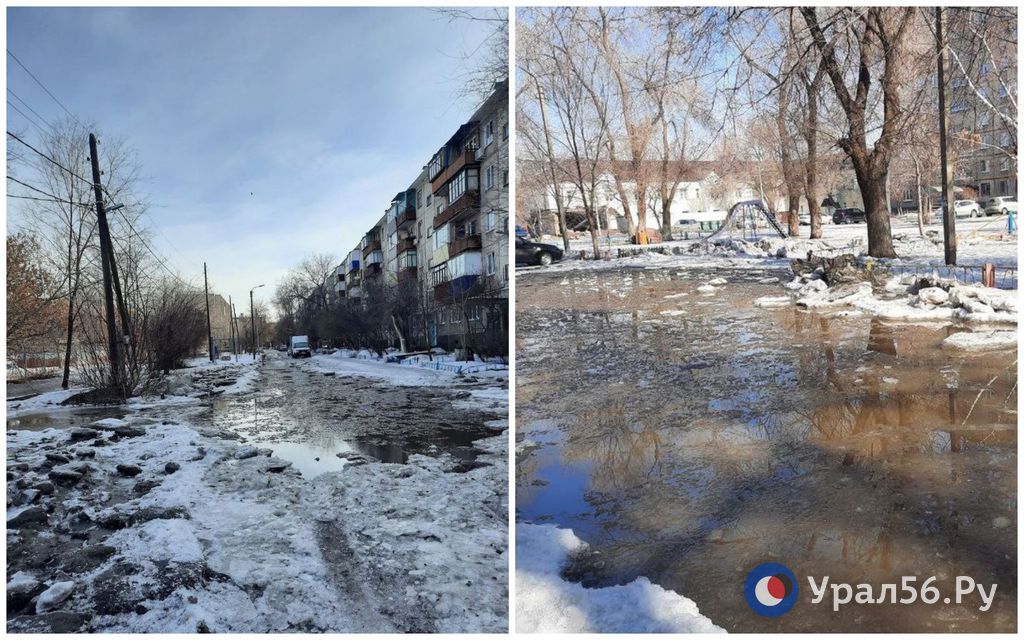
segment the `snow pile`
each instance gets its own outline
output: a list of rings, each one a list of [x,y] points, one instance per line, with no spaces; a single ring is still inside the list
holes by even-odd
[[[887,297],[876,296],[872,283],[865,282],[828,286],[813,273],[796,277],[784,287],[796,293],[796,305],[810,309],[827,309],[850,307],[882,319],[891,320],[930,322],[935,321],[954,321],[983,324],[1017,324],[1017,292],[928,278],[903,277],[890,279],[881,287]]]
[[[700,613],[694,602],[672,591],[666,590],[641,577],[628,584],[588,590],[578,583],[570,583],[562,579],[559,573],[570,557],[587,547],[572,531],[549,525],[516,523],[516,609],[517,631],[527,633],[705,633],[725,632]]]
[[[956,333],[943,340],[942,347],[963,351],[984,351],[1010,349],[1016,348],[1017,342],[1017,333],[1013,331],[997,331],[965,332]]]

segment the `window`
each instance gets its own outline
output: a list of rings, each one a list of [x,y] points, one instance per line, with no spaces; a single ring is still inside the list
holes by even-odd
[[[1006,180],[1000,180],[998,183],[998,195],[1004,195],[1008,193],[1007,186],[1008,184]]]
[[[433,248],[436,250],[448,244],[450,233],[450,226],[446,224],[435,231],[433,235]]]
[[[493,210],[489,211],[485,214],[484,228],[486,231],[490,231],[494,229],[495,225],[496,216]]]
[[[487,257],[487,275],[491,276],[495,275],[496,271],[496,261],[494,252],[490,252]]]
[[[1007,90],[1005,84],[1000,83],[998,94],[1000,98],[1005,98],[1007,95]]]
[[[507,187],[508,186],[509,172],[506,168],[504,171],[503,169],[503,186]]]
[[[431,204],[432,196],[430,192],[428,191],[426,195],[425,201],[425,205],[428,206]]]
[[[990,115],[988,111],[983,111],[979,114],[977,123],[979,127],[987,127],[990,122]]]
[[[980,173],[988,173],[989,169],[988,159],[981,159],[979,163],[979,169]]]
[[[493,120],[487,122],[485,126],[484,145],[485,147],[491,144],[493,140],[494,131],[494,127]]]
[[[424,191],[420,188],[417,192],[417,209],[424,207]]]
[[[951,83],[951,87],[955,89],[964,87],[967,83],[964,77],[957,76],[952,79]]]
[[[979,68],[979,73],[982,77],[983,76],[987,75],[990,70],[990,66],[986,63],[982,63]]]
[[[486,189],[490,189],[494,188],[495,184],[495,169],[494,165],[489,165],[491,166],[486,167],[484,172],[485,174],[485,179],[484,183]]]
[[[1009,161],[1006,157],[1000,161],[1000,171],[1005,172],[1009,170]]]
[[[953,101],[951,108],[951,113],[959,113],[964,112],[968,110],[968,103],[966,99],[960,99]]]
[[[477,190],[478,186],[479,178],[478,174],[479,170],[474,168],[468,168],[459,173],[448,185],[448,203],[453,202],[470,190]]]
[[[1007,131],[1000,134],[1000,145],[1002,148],[1006,148],[1010,147],[1010,135]]]
[[[508,140],[509,132],[509,125],[506,121],[502,128],[503,140],[507,141]]]
[[[906,203],[912,202],[914,198],[914,189],[908,188],[904,191],[903,198],[903,202]]]
[[[991,183],[984,182],[979,185],[980,187],[980,194],[983,196],[991,196]]]
[[[507,282],[508,280],[508,264],[505,264],[503,270],[503,280]]]

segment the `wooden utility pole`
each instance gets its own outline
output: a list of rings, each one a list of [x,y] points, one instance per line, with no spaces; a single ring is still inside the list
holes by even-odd
[[[254,289],[250,289],[250,310],[251,332],[253,344],[253,361],[256,361],[256,327],[254,311],[253,293]]]
[[[235,329],[235,320],[233,303],[229,294],[229,314],[230,312],[229,324],[230,338],[232,346],[232,352],[234,355],[236,363],[237,361],[237,341]]]
[[[212,328],[210,312],[210,308],[207,275],[207,266],[204,261],[204,288],[206,303],[206,313],[208,332],[208,352],[210,361],[214,363],[214,346],[212,334]]]
[[[948,153],[945,67],[946,55],[946,46],[943,27],[943,7],[935,7],[936,20],[938,97],[939,125],[940,163],[943,206],[943,232],[945,264],[950,265],[955,265],[957,261],[957,241],[955,227],[955,211],[950,166]]]
[[[103,195],[97,147],[97,140],[95,134],[89,133],[90,156],[100,242],[106,320],[108,339],[108,355],[110,367],[111,385],[123,394],[123,386],[121,382],[120,365],[112,283],[111,264],[112,248]]]

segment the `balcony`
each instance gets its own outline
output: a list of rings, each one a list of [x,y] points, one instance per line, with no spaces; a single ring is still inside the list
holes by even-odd
[[[364,245],[363,250],[363,256],[364,258],[374,251],[381,251],[381,243],[379,239],[375,239]]]
[[[407,251],[416,251],[416,244],[414,238],[408,237],[398,241],[396,253],[400,254]]]
[[[381,274],[383,269],[381,263],[377,262],[378,263],[368,264],[364,271],[368,277],[372,277],[377,276]]]
[[[455,239],[448,244],[448,256],[451,258],[467,251],[481,251],[481,235],[470,235]]]
[[[458,219],[467,214],[479,211],[479,191],[475,189],[471,189],[466,191],[463,195],[450,204],[439,214],[434,217],[432,226],[436,229],[453,220]]]
[[[342,293],[346,291],[346,284],[343,279],[335,283],[334,289],[336,293]]]
[[[416,210],[414,206],[410,205],[398,214],[396,221],[396,229],[401,230],[409,228],[415,224],[416,220]]]
[[[410,280],[415,281],[417,278],[418,269],[415,266],[402,268],[398,272],[398,282],[403,283]]]
[[[454,177],[465,167],[480,164],[476,157],[476,148],[465,149],[459,154],[453,158],[451,163],[440,172],[431,182],[431,186],[432,190],[435,195]]]

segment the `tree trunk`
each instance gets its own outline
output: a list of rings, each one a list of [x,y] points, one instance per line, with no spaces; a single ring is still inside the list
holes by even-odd
[[[671,201],[663,199],[661,217],[661,230],[662,240],[669,241],[673,240],[671,216]]]
[[[865,171],[855,169],[859,188],[861,193],[867,218],[868,246],[868,253],[871,257],[880,258],[896,258],[891,235],[890,219],[886,203],[885,175],[873,175]]]
[[[919,233],[922,238],[925,237],[924,228],[924,206],[921,181],[921,172],[919,159],[914,155],[915,169],[915,176],[918,210],[918,223]]]
[[[400,346],[399,346],[401,353],[407,353],[407,346],[406,339],[399,327],[395,317],[392,313],[391,315],[391,319],[393,327],[399,339]]]
[[[69,297],[68,306],[67,331],[65,350],[65,356],[63,366],[63,374],[61,386],[65,390],[69,388],[70,366],[70,361],[72,353],[75,296],[73,292]]]
[[[817,140],[818,118],[818,83],[821,79],[819,74],[807,87],[808,104],[806,141],[807,147],[807,161],[805,171],[805,186],[811,226],[810,239],[818,239],[822,238],[821,209],[817,187]]]

